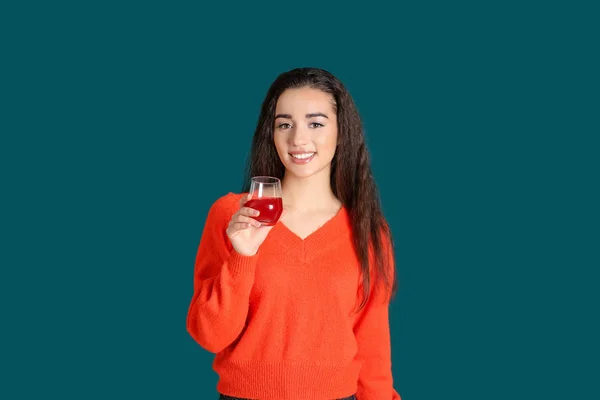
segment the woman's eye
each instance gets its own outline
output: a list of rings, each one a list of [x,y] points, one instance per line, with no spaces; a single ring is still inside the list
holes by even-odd
[[[320,123],[314,122],[310,124],[311,129],[312,128],[316,128],[323,127],[324,125]]]
[[[288,129],[292,126],[288,123],[283,123],[278,126],[281,129]]]

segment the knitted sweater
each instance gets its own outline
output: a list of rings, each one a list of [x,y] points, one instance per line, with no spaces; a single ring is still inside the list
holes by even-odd
[[[213,367],[219,376],[217,390],[224,395],[261,400],[326,400],[346,397],[356,393],[359,400],[400,400],[400,395],[393,389],[387,293],[372,284],[372,293],[365,307],[357,313],[357,298],[362,291],[360,265],[353,248],[348,211],[343,206],[336,215],[308,237],[302,239],[280,222],[276,223],[255,256],[243,256],[235,251],[226,235],[226,229],[231,217],[239,207],[240,194],[230,193],[217,200],[209,210],[196,257],[194,279],[194,291],[187,317],[187,330],[197,343],[208,351],[216,354]]]

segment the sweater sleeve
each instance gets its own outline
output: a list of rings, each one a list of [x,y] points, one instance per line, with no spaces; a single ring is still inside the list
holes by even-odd
[[[357,359],[363,363],[359,374],[357,396],[357,400],[401,400],[399,393],[394,389],[391,364],[391,344],[389,322],[389,292],[381,285],[375,285],[372,281],[371,286],[371,293],[364,308],[357,314],[354,324],[354,332],[358,345]],[[388,249],[388,256],[389,264],[393,267],[393,254]]]
[[[226,229],[230,218],[237,208],[237,198],[232,194],[222,197],[213,204],[208,213],[196,255],[194,271],[194,290],[187,316],[187,331],[197,343],[209,352],[218,353],[235,341],[244,327],[249,307],[249,297],[254,281],[257,256],[243,256],[235,251],[226,235]]]

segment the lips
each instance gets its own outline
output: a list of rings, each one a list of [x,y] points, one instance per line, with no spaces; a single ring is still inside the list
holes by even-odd
[[[314,157],[316,154],[316,152],[292,152],[288,154],[290,154],[292,162],[296,164],[306,164],[310,162]]]

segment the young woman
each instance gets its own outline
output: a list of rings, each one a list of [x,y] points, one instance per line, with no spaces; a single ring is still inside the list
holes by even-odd
[[[281,74],[272,84],[263,103],[250,154],[247,181],[256,176],[269,176],[281,179],[284,213],[274,226],[265,226],[258,222],[256,210],[244,206],[251,197],[246,186],[241,194],[230,193],[216,200],[209,211],[196,257],[193,295],[187,317],[187,331],[202,347],[216,354],[213,365],[220,378],[217,387],[222,399],[316,399],[400,400],[393,386],[388,311],[389,302],[397,287],[391,233],[382,213],[376,185],[373,179],[360,118],[350,94],[336,77],[323,69],[301,68]]]

